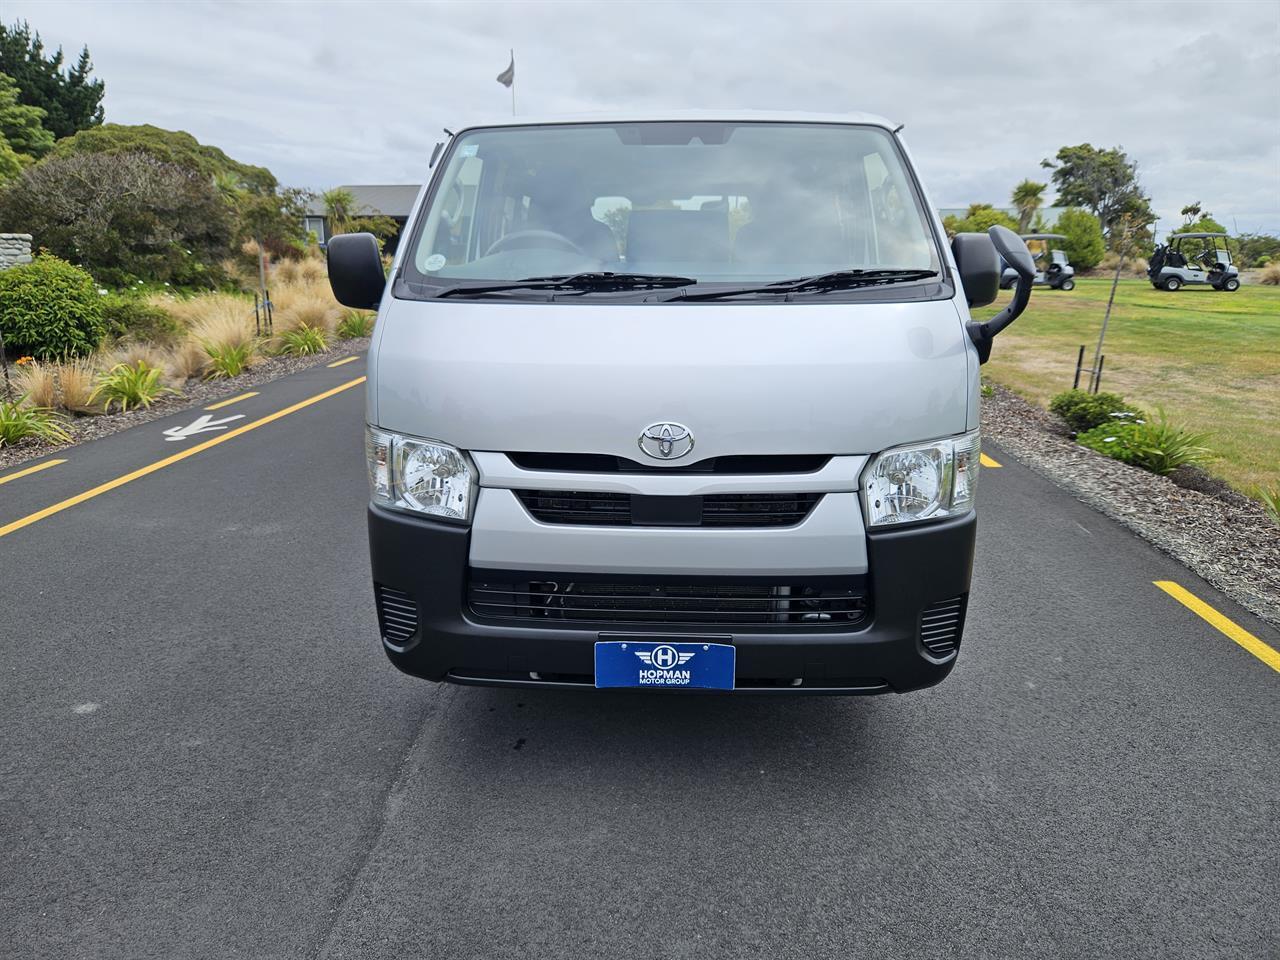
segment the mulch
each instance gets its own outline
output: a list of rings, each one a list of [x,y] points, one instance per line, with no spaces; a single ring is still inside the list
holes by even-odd
[[[982,433],[1027,466],[1170,555],[1245,608],[1272,625],[1280,626],[1280,528],[1260,505],[1199,470],[1181,470],[1176,479],[1160,476],[1112,459],[1075,443],[1063,421],[996,384],[991,395],[982,400]]]

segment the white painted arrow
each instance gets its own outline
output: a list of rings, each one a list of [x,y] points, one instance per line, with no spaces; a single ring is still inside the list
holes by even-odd
[[[188,425],[170,428],[163,431],[167,441],[180,441],[200,433],[222,430],[226,429],[226,424],[245,417],[242,415],[233,415],[215,421],[209,414],[204,414]]]

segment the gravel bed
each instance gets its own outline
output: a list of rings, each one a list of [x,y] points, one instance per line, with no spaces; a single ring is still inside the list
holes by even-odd
[[[1259,504],[1199,475],[1185,479],[1214,492],[1182,487],[1171,480],[1109,458],[1075,443],[1062,420],[995,384],[992,394],[982,399],[982,434],[1026,465],[1176,559],[1257,616],[1280,627],[1280,529]]]
[[[350,355],[365,353],[370,342],[369,337],[338,341],[332,350],[322,354],[301,357],[285,356],[270,357],[234,379],[192,380],[182,387],[180,395],[166,395],[156,401],[148,408],[135,409],[125,413],[73,417],[67,425],[72,438],[69,443],[46,443],[28,438],[11,446],[0,447],[0,471],[27,461],[43,457],[75,444],[98,438],[190,408],[202,406],[245,392],[261,384]]]

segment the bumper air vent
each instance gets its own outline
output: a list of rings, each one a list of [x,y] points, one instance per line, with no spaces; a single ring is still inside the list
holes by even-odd
[[[581,626],[588,629],[624,624],[674,624],[692,628],[739,627],[766,629],[848,628],[868,618],[869,604],[863,579],[823,578],[805,583],[731,583],[724,580],[652,582],[643,579],[589,580],[574,574],[505,574],[489,571],[472,571],[468,592],[470,610],[478,617],[519,621],[528,626]]]
[[[937,602],[924,609],[920,619],[920,641],[931,656],[940,659],[944,659],[954,654],[959,647],[965,614],[966,596],[961,596]]]
[[[382,637],[387,641],[397,646],[403,646],[411,640],[418,630],[418,614],[416,604],[411,596],[401,591],[379,584],[375,584],[375,597],[379,624]]]
[[[543,523],[598,526],[659,526],[746,527],[778,527],[793,526],[803,521],[821,498],[819,493],[738,493],[709,495],[700,497],[658,497],[605,492],[534,490],[515,490],[515,494],[534,518]]]

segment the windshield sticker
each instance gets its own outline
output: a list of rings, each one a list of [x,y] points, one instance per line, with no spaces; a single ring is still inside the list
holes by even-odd
[[[461,147],[459,153],[460,157],[472,157],[477,155],[478,151],[478,144],[469,144]]]
[[[427,258],[424,264],[425,271],[437,271],[446,265],[446,256],[436,253]]]

